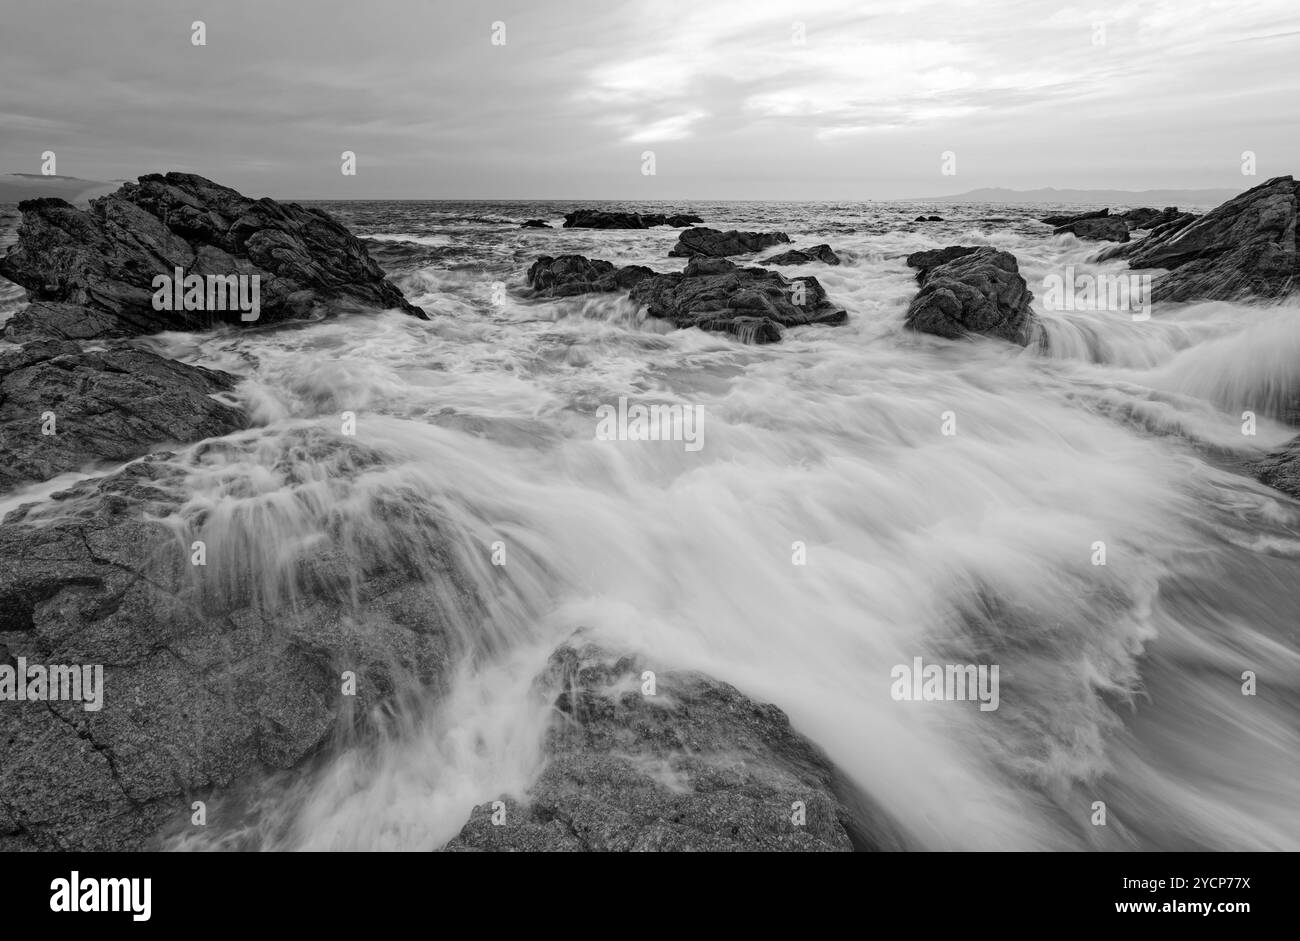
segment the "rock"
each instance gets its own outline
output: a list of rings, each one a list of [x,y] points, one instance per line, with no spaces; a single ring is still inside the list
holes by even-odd
[[[1258,480],[1283,492],[1296,499],[1300,499],[1300,437],[1297,437],[1284,446],[1251,465],[1249,469]]]
[[[590,293],[627,290],[642,279],[655,275],[652,270],[643,266],[629,266],[619,269],[608,261],[588,259],[584,256],[571,254],[557,257],[543,256],[528,269],[527,280],[538,296],[561,297]]]
[[[815,261],[830,265],[841,265],[841,260],[827,244],[820,244],[807,249],[801,249],[791,250],[762,260],[760,264],[795,265],[810,263]]]
[[[642,229],[664,225],[675,227],[689,226],[703,221],[700,217],[688,214],[667,215],[654,213],[648,214],[594,210],[576,210],[565,215],[564,228],[626,229]]]
[[[85,353],[72,341],[40,341],[26,343],[21,349],[0,353],[0,446],[7,458],[0,466],[0,492],[25,482],[46,480],[62,473],[81,470],[98,461],[127,461],[162,443],[188,443],[233,432],[247,425],[242,411],[213,397],[235,387],[235,376],[176,362],[142,350],[125,348]],[[54,433],[42,433],[48,426]]]
[[[687,229],[680,234],[678,242],[668,254],[672,257],[689,257],[695,255],[717,257],[753,253],[777,244],[789,243],[789,237],[783,233],[766,233],[731,231],[723,232],[709,228],[697,227]]]
[[[1097,253],[1093,260],[1098,262],[1116,258],[1124,258],[1131,255],[1150,239],[1162,237],[1181,228],[1198,216],[1189,212],[1182,212],[1167,221],[1154,223],[1145,238],[1114,245],[1107,246]]]
[[[520,225],[520,228],[552,228],[548,223],[542,220],[528,220]]]
[[[941,217],[932,215],[928,216],[921,215],[915,218],[914,222],[944,221]]]
[[[978,246],[950,246],[945,248],[921,251],[910,254],[905,258],[907,266],[919,269],[916,278],[921,283],[929,269],[978,250]]]
[[[1130,230],[1149,229],[1177,218],[1182,215],[1176,207],[1165,207],[1162,211],[1149,207],[1140,207],[1128,211],[1120,215]]]
[[[553,704],[553,720],[545,741],[546,766],[522,805],[508,800],[504,825],[493,826],[491,805],[477,806],[459,835],[444,848],[449,851],[851,851],[866,828],[837,794],[839,782],[823,753],[791,729],[787,716],[775,707],[754,702],[729,685],[695,673],[656,671],[656,695],[641,694],[642,664],[632,657],[617,659],[591,644],[578,649],[566,645],[555,652],[536,689]],[[792,823],[792,805],[803,801],[806,824]]]
[[[345,733],[365,731],[368,718],[406,682],[435,687],[456,650],[452,620],[486,618],[483,606],[464,589],[434,505],[394,492],[386,497],[364,482],[368,473],[383,472],[383,457],[318,429],[301,430],[276,443],[282,455],[262,464],[260,486],[277,497],[273,507],[233,489],[223,499],[240,507],[234,516],[200,500],[187,505],[189,465],[166,453],[136,462],[109,478],[84,482],[45,504],[30,504],[10,513],[0,526],[0,649],[31,664],[103,664],[103,707],[89,712],[76,702],[5,702],[0,705],[0,805],[10,822],[0,850],[133,850],[155,846],[162,826],[188,827],[191,800],[217,800],[225,790],[275,771],[299,767]],[[200,453],[200,472],[233,448],[244,461],[269,442],[224,442]],[[399,550],[363,514],[379,514],[391,530],[420,537]],[[356,672],[356,696],[340,694],[340,671]],[[206,567],[191,565],[194,540],[207,544]]]
[[[1030,304],[1032,297],[1012,255],[991,247],[980,247],[972,250],[957,246],[937,253],[918,253],[922,262],[942,258],[943,251],[954,252],[947,259],[923,268],[918,278],[922,287],[909,306],[905,322],[910,329],[949,338],[956,338],[975,333],[1003,339],[1026,346],[1031,338],[1034,321]]]
[[[679,328],[694,327],[709,331],[730,333],[745,342],[768,343],[781,339],[782,328],[807,324],[838,325],[847,322],[847,313],[831,304],[818,280],[810,276],[786,280],[781,274],[761,268],[738,268],[725,260],[692,258],[682,273],[661,274],[639,280],[631,290],[631,300],[646,306],[648,315],[668,320]]]
[[[1233,300],[1252,298],[1279,300],[1294,292],[1299,284],[1300,256],[1297,252],[1297,208],[1300,203],[1300,185],[1289,175],[1270,180],[1243,193],[1198,218],[1180,223],[1172,220],[1164,230],[1154,230],[1126,255],[1131,268],[1168,268],[1170,273],[1156,278],[1151,296],[1156,301]]]
[[[79,306],[94,312],[97,326],[107,315],[113,322],[99,331],[98,336],[129,336],[169,330],[207,329],[217,322],[242,323],[239,311],[155,310],[153,278],[183,269],[184,275],[259,276],[260,324],[309,317],[336,305],[399,310],[425,319],[423,311],[406,301],[368,254],[361,242],[325,212],[263,198],[256,201],[191,173],[146,174],[109,195],[93,200],[84,212],[55,197],[21,202],[23,220],[17,241],[0,261],[0,275],[27,288],[31,300]],[[28,312],[22,328],[31,335],[47,307]],[[51,326],[51,336],[67,335],[67,314],[59,314]]]
[[[1118,217],[1106,216],[1079,220],[1057,227],[1053,234],[1073,233],[1077,238],[1123,242],[1129,242],[1129,227],[1123,219]]]
[[[1044,217],[1040,221],[1054,227],[1060,227],[1070,225],[1077,222],[1088,220],[1108,217],[1110,213],[1109,208],[1075,214]]]

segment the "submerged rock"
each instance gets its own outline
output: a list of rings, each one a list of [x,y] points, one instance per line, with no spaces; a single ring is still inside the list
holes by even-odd
[[[917,277],[922,287],[908,307],[905,323],[911,329],[948,338],[956,338],[975,333],[1003,339],[1026,346],[1031,338],[1034,321],[1030,304],[1032,297],[1014,256],[993,247],[955,247],[910,255],[907,263],[922,268]]]
[[[7,458],[0,466],[0,492],[25,482],[47,480],[61,473],[80,470],[97,461],[127,461],[160,444],[190,442],[223,435],[247,425],[242,411],[213,397],[234,388],[236,378],[221,372],[175,362],[143,350],[123,348],[85,353],[72,341],[29,342],[20,349],[0,354],[0,446]]]
[[[1300,185],[1289,175],[1270,180],[1243,193],[1202,216],[1181,223],[1176,219],[1145,237],[1126,255],[1131,268],[1168,268],[1170,273],[1156,278],[1151,296],[1154,301],[1235,300],[1252,298],[1280,300],[1300,287],[1300,256],[1297,252],[1297,210],[1300,203]]]
[[[523,223],[521,223],[520,228],[552,228],[548,223],[542,220],[528,220]]]
[[[129,336],[169,330],[206,329],[219,322],[243,323],[240,310],[155,310],[155,277],[174,278],[176,270],[201,277],[257,276],[259,280],[258,324],[309,317],[337,305],[397,309],[425,319],[423,311],[406,301],[397,287],[387,281],[360,241],[324,211],[265,199],[254,200],[192,173],[149,174],[109,195],[93,200],[85,212],[56,197],[21,202],[22,220],[17,241],[0,261],[0,275],[27,288],[31,300],[83,308],[97,336]],[[70,309],[38,307],[27,311],[21,326],[28,336],[37,333],[43,314],[54,313],[51,336],[69,336]]]
[[[678,243],[669,252],[670,257],[688,257],[699,255],[710,257],[722,257],[756,252],[778,244],[789,243],[789,237],[783,233],[744,232],[733,230],[724,232],[709,228],[698,227],[688,229],[681,233]]]
[[[313,429],[282,441],[283,459],[266,464],[258,486],[275,495],[275,506],[224,494],[240,506],[235,516],[190,498],[189,466],[164,453],[9,514],[0,525],[0,663],[103,665],[102,709],[87,712],[78,701],[29,701],[0,703],[0,850],[131,850],[152,847],[163,824],[188,827],[191,802],[270,772],[296,767],[349,731],[362,728],[376,706],[400,694],[404,684],[435,685],[456,647],[448,625],[483,613],[453,570],[453,554],[436,513],[402,493],[384,497],[357,482],[369,472],[384,473],[382,456]],[[357,501],[409,537],[401,552],[347,515]],[[342,671],[356,673],[356,696],[342,694]],[[206,545],[205,565],[192,565],[196,540]],[[214,458],[233,446],[224,442],[208,452]]]
[[[795,249],[762,260],[760,264],[795,265],[819,262],[830,265],[840,265],[841,261],[828,244],[821,244],[805,249]]]
[[[1300,499],[1300,436],[1291,441],[1286,445],[1251,465],[1249,469],[1258,480],[1283,492],[1296,499]]]
[[[491,804],[476,807],[459,835],[444,848],[452,851],[850,851],[867,828],[839,796],[835,772],[819,750],[791,729],[787,716],[774,706],[758,704],[727,684],[696,673],[657,671],[655,695],[642,695],[642,665],[632,658],[617,659],[589,644],[579,649],[566,645],[554,653],[536,688],[553,704],[553,719],[544,744],[546,765],[522,804],[508,800],[503,825],[493,825]]]
[[[680,214],[668,215],[656,213],[643,213],[594,210],[577,210],[566,215],[563,227],[569,228],[624,229],[642,229],[664,225],[675,227],[689,226],[703,221],[700,217],[689,214]]]

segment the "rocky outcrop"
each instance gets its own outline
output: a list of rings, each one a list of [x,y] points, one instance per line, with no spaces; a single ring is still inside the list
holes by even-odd
[[[697,327],[708,331],[729,333],[746,342],[766,343],[779,341],[784,327],[812,324],[835,325],[847,322],[847,313],[831,304],[817,279],[810,276],[788,279],[776,272],[756,267],[740,268],[725,259],[692,258],[681,273],[656,273],[643,266],[616,267],[609,262],[576,255],[542,257],[530,267],[527,278],[537,297],[560,297],[630,289],[631,300],[645,306],[647,315],[669,321],[679,328]]]
[[[569,228],[622,229],[643,229],[659,226],[680,227],[693,225],[703,221],[700,217],[689,214],[680,214],[668,215],[656,213],[615,212],[596,210],[577,210],[566,215],[563,227]]]
[[[915,222],[944,221],[941,217],[933,215],[929,216],[922,215],[915,218]]]
[[[1277,177],[1245,192],[1200,217],[1180,223],[1175,220],[1146,236],[1126,255],[1131,268],[1167,268],[1169,273],[1155,279],[1152,295],[1153,301],[1236,300],[1251,298],[1281,300],[1300,286],[1300,256],[1297,252],[1297,210],[1300,203],[1300,186],[1291,176]]]
[[[1286,445],[1251,465],[1249,469],[1258,480],[1300,500],[1300,438],[1295,438]]]
[[[1050,216],[1041,218],[1041,222],[1057,228],[1079,222],[1089,220],[1109,217],[1111,211],[1107,208],[1102,210],[1087,211],[1082,213]]]
[[[424,319],[423,311],[406,301],[368,254],[361,242],[324,211],[262,198],[257,201],[191,173],[150,174],[92,202],[86,212],[54,197],[20,203],[23,219],[16,242],[0,262],[0,275],[25,287],[32,301],[59,304],[49,336],[70,336],[68,305],[86,310],[97,336],[129,336],[169,330],[209,328],[217,322],[245,323],[239,310],[156,310],[154,304],[156,276],[174,277],[177,268],[186,276],[257,276],[259,288],[258,324],[310,317],[335,307],[396,308]],[[29,335],[37,333],[47,306],[28,311],[20,326]],[[92,326],[72,329],[86,335]]]
[[[787,716],[774,706],[758,704],[726,684],[695,673],[656,671],[654,695],[643,694],[643,664],[630,657],[618,659],[591,645],[558,649],[538,683],[538,693],[552,702],[553,720],[545,740],[546,766],[521,803],[507,799],[504,820],[494,826],[490,803],[475,808],[460,834],[444,848],[453,851],[850,851],[866,829],[839,797],[835,773],[821,752],[791,729]]]
[[[973,333],[1004,339],[1025,346],[1030,340],[1034,323],[1030,305],[1032,295],[1019,271],[1015,256],[991,247],[954,247],[909,256],[908,263],[918,262],[920,290],[908,307],[905,323],[911,329],[948,338],[957,338]]]
[[[189,466],[161,453],[98,481],[87,481],[43,504],[28,504],[6,516],[0,533],[0,663],[103,665],[102,709],[87,712],[79,701],[0,702],[0,850],[130,850],[154,846],[161,825],[188,826],[191,800],[211,800],[239,782],[300,765],[343,733],[359,730],[377,706],[399,694],[404,684],[435,685],[457,648],[446,625],[482,611],[457,577],[438,515],[405,494],[382,499],[357,481],[383,469],[382,456],[314,429],[284,439],[282,458],[265,464],[260,485],[277,496],[274,509],[247,500],[234,518],[190,497]],[[391,540],[369,533],[339,509],[359,500],[391,526],[418,521],[404,530],[421,536],[395,552]],[[200,468],[215,469],[232,448],[258,449],[266,444],[221,442],[200,455]],[[356,675],[356,696],[344,694],[343,671]],[[206,545],[205,566],[192,565],[196,540]],[[322,478],[311,471],[326,464],[332,469]]]
[[[794,249],[762,260],[760,264],[789,265],[797,265],[818,262],[830,265],[838,265],[842,262],[828,244],[821,244],[805,249]]]
[[[822,285],[812,276],[788,279],[778,273],[760,268],[739,268],[724,259],[692,259],[682,273],[663,274],[641,280],[631,289],[631,300],[645,306],[649,315],[670,321],[679,328],[696,327],[708,331],[730,333],[745,342],[765,343],[779,341],[783,328],[808,324],[837,325],[847,322],[847,312],[831,304]]]
[[[731,230],[724,232],[709,228],[697,227],[688,229],[681,233],[678,242],[668,254],[673,257],[690,257],[698,255],[715,258],[756,252],[778,244],[789,243],[789,237],[783,233],[762,233]]]
[[[1129,241],[1129,225],[1121,218],[1108,216],[1079,220],[1057,227],[1052,234],[1072,234],[1081,239],[1113,241],[1122,243]]]
[[[0,447],[7,457],[0,467],[0,492],[25,482],[45,480],[62,473],[81,470],[96,462],[129,460],[160,444],[191,442],[228,433],[246,426],[243,412],[215,397],[234,388],[235,378],[224,373],[175,362],[143,350],[125,348],[85,352],[73,341],[29,342],[21,348],[0,354]]]
[[[1126,211],[1118,217],[1122,219],[1130,230],[1151,229],[1157,226],[1174,220],[1183,215],[1176,207],[1165,207],[1162,211],[1151,207],[1140,207]]]
[[[523,223],[521,223],[520,228],[552,228],[548,223],[542,220],[528,220]]]
[[[570,254],[557,257],[542,256],[528,269],[527,280],[538,296],[561,297],[583,294],[628,290],[641,280],[655,273],[645,266],[629,266],[618,268],[608,261],[587,258],[583,256]]]

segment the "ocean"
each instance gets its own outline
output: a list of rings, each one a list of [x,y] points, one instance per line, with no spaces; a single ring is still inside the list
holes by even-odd
[[[540,256],[572,253],[671,272],[686,262],[667,255],[680,230],[561,230],[563,213],[601,202],[316,202],[361,236],[392,280],[433,319],[359,312],[304,325],[161,334],[135,343],[244,378],[237,395],[256,423],[221,446],[177,448],[191,509],[202,508],[212,532],[249,557],[260,595],[292,593],[292,558],[321,544],[321,518],[357,553],[380,553],[421,569],[434,551],[420,520],[436,517],[462,570],[493,606],[489,624],[444,610],[473,654],[456,665],[449,688],[425,690],[414,677],[383,741],[365,748],[342,745],[308,770],[268,780],[236,813],[172,841],[183,848],[432,849],[454,836],[475,804],[523,791],[538,773],[545,720],[529,690],[554,646],[579,630],[607,646],[714,676],[783,711],[918,849],[1300,849],[1300,606],[1300,504],[1250,478],[1242,466],[1295,436],[1287,421],[1300,380],[1300,307],[1217,302],[1155,307],[1147,321],[1113,310],[1048,310],[1041,285],[1068,268],[1092,276],[1125,272],[1124,262],[1090,262],[1098,247],[1037,223],[1052,207],[879,203],[679,203],[616,207],[699,213],[712,228],[788,232],[793,248],[828,242],[844,262],[778,270],[817,276],[848,324],[789,328],[780,343],[759,346],[645,319],[623,293],[538,301],[524,295],[526,268]],[[1028,348],[990,339],[951,341],[907,331],[902,320],[917,283],[907,253],[954,244],[995,246],[1016,255],[1042,328]],[[967,702],[900,702],[891,695],[891,669],[921,656],[927,662],[999,665],[998,710]],[[704,442],[600,440],[596,412],[623,399],[698,408]],[[67,476],[0,499],[0,512],[66,486]],[[369,459],[332,445],[347,412]],[[0,318],[22,305],[22,290],[0,281]],[[7,216],[0,246],[12,242],[16,218]],[[1244,673],[1256,675],[1257,695],[1243,695]],[[1095,825],[1097,801],[1110,808],[1106,826]],[[519,229],[530,218],[557,228]]]

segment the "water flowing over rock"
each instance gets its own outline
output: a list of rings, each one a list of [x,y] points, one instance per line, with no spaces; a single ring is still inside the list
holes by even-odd
[[[823,243],[806,249],[794,249],[762,260],[760,264],[791,265],[797,265],[818,262],[830,265],[840,265],[841,261],[828,244]]]
[[[668,215],[656,213],[615,212],[596,210],[576,210],[565,215],[564,228],[627,229],[643,229],[659,226],[682,227],[694,225],[703,221],[699,216],[688,214],[680,214]]]
[[[240,410],[213,397],[232,390],[237,380],[227,374],[171,361],[148,351],[125,348],[86,352],[74,341],[29,342],[20,349],[0,354],[0,447],[7,457],[0,469],[0,492],[24,482],[46,480],[61,473],[81,470],[96,461],[126,461],[159,444],[188,443],[243,428],[246,420]]]
[[[1270,180],[1243,193],[1206,214],[1182,224],[1170,223],[1167,229],[1153,231],[1126,255],[1131,268],[1168,268],[1170,273],[1156,278],[1151,296],[1154,301],[1238,300],[1252,298],[1279,300],[1295,291],[1300,270],[1300,256],[1297,252],[1297,209],[1300,202],[1300,185],[1289,175]]]
[[[490,803],[475,808],[468,823],[446,849],[452,851],[849,851],[855,847],[850,832],[861,832],[861,824],[836,794],[835,774],[822,753],[791,729],[788,718],[777,707],[754,702],[729,685],[694,673],[656,672],[654,696],[642,694],[643,667],[632,657],[616,659],[593,645],[559,648],[539,682],[540,692],[552,699],[553,719],[545,741],[546,766],[522,805],[509,800],[503,825],[493,825]]]
[[[1260,481],[1300,500],[1300,436],[1251,466],[1250,470]]]
[[[1029,342],[1034,321],[1030,305],[1032,295],[1019,271],[1015,256],[991,247],[954,247],[909,255],[908,264],[922,268],[917,276],[922,288],[908,306],[905,323],[911,329],[948,338],[956,338],[975,333],[1005,339],[1024,346]]]
[[[753,253],[778,244],[789,243],[789,237],[783,233],[762,233],[731,230],[724,232],[710,228],[696,227],[682,232],[677,243],[669,253],[670,257],[689,257],[698,255],[717,257]]]
[[[182,270],[185,276],[259,277],[259,324],[311,317],[334,307],[395,308],[427,320],[423,311],[406,301],[353,234],[323,211],[264,198],[255,200],[192,173],[149,174],[109,195],[92,201],[84,212],[55,197],[20,203],[23,218],[18,240],[0,262],[0,274],[26,288],[32,300],[85,307],[100,336],[129,336],[169,330],[206,329],[219,322],[241,323],[239,310],[156,310],[154,278]],[[28,335],[38,332],[39,318],[47,307],[27,311],[20,326]],[[69,336],[67,307],[59,309],[50,335]]]
[[[391,537],[338,510],[361,493],[359,479],[384,470],[382,457],[319,432],[302,432],[284,443],[282,459],[273,464],[275,506],[246,502],[233,519],[206,501],[193,501],[186,467],[165,453],[131,464],[120,473],[58,494],[48,505],[29,504],[7,515],[0,529],[0,663],[103,665],[103,709],[87,712],[79,701],[6,702],[0,710],[0,849],[127,850],[152,846],[163,824],[188,824],[190,803],[259,775],[296,767],[325,746],[364,728],[373,709],[410,687],[435,684],[457,648],[445,626],[475,606],[455,572],[440,523],[405,495],[369,496],[374,513],[412,539],[398,552]],[[342,671],[356,673],[356,695],[341,694]],[[211,468],[219,468],[224,443],[210,447]],[[193,564],[196,540],[206,546],[205,565]]]

